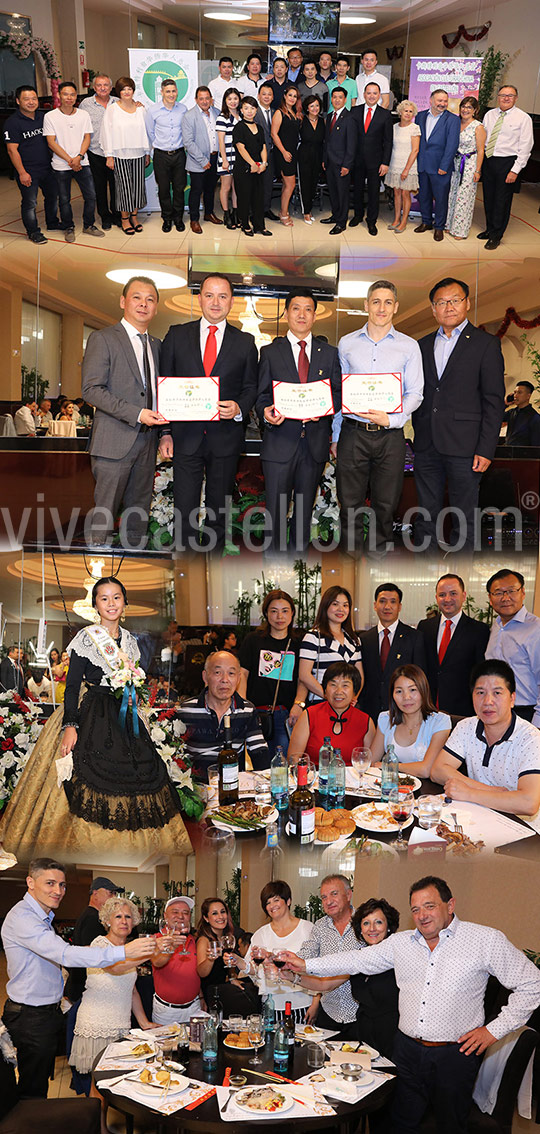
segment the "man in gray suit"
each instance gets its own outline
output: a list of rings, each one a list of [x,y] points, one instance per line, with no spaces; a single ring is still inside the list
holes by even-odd
[[[191,231],[198,234],[202,233],[199,217],[200,201],[202,194],[204,205],[204,220],[220,226],[223,222],[214,214],[214,199],[217,177],[218,142],[215,126],[218,114],[212,103],[212,95],[208,86],[199,86],[195,93],[196,105],[185,113],[182,124],[183,137],[186,155],[186,169],[190,174],[190,183],[189,206]]]
[[[140,549],[145,547],[158,440],[157,426],[165,421],[156,410],[156,379],[158,375],[161,341],[148,334],[148,328],[157,310],[159,296],[153,280],[144,276],[135,276],[126,283],[119,303],[124,315],[119,323],[91,334],[88,340],[82,368],[82,397],[96,408],[89,448],[95,485],[95,507],[90,517],[89,543],[105,544],[112,531],[115,518],[123,503],[121,539],[124,546]]]
[[[263,128],[265,145],[267,150],[267,167],[263,174],[264,182],[264,214],[266,218],[277,221],[279,217],[271,210],[272,193],[274,177],[273,142],[271,135],[271,128],[273,112],[271,108],[274,95],[274,91],[271,82],[261,84],[258,94],[259,106],[256,113],[255,122]]]

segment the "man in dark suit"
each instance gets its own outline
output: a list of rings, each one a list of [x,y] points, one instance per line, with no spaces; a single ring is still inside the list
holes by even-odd
[[[160,340],[148,334],[148,328],[157,310],[159,295],[153,280],[144,276],[135,276],[126,283],[119,303],[124,315],[120,323],[92,333],[89,337],[82,365],[82,397],[96,408],[89,448],[95,485],[95,507],[89,518],[89,531],[84,530],[89,543],[103,544],[111,536],[115,518],[122,504],[124,509],[120,529],[122,544],[142,550],[146,542],[158,440],[157,425],[164,420],[156,411],[156,377],[159,373]]]
[[[505,402],[509,407],[505,413],[503,421],[507,423],[507,430],[505,442],[509,446],[540,446],[540,415],[530,404],[530,400],[535,388],[531,382],[524,380],[517,383],[514,392],[506,397]]]
[[[447,215],[451,175],[453,168],[453,160],[458,147],[460,135],[460,120],[458,116],[448,111],[448,95],[446,91],[439,89],[432,92],[430,99],[430,109],[419,112],[416,116],[416,122],[420,128],[421,134],[418,158],[419,190],[418,197],[421,211],[422,221],[413,231],[424,232],[434,227],[434,240],[439,241],[443,239]]]
[[[463,612],[466,593],[463,580],[459,575],[445,574],[438,579],[435,594],[439,615],[421,620],[416,630],[423,636],[426,658],[426,672],[433,702],[441,711],[460,717],[474,716],[473,704],[470,688],[470,676],[473,668],[484,659],[490,632],[487,625],[472,618]]]
[[[473,550],[475,534],[475,516],[481,475],[489,467],[497,444],[504,408],[504,363],[499,339],[475,327],[468,321],[469,289],[465,282],[452,278],[444,278],[433,287],[429,296],[438,330],[420,339],[424,373],[424,400],[412,416],[414,431],[414,472],[420,516],[415,523],[415,542],[422,550],[435,549],[442,535],[437,526],[439,514],[443,507],[446,482],[454,529],[447,550]]]
[[[395,583],[382,583],[375,589],[374,608],[378,618],[378,625],[360,633],[365,682],[358,701],[359,706],[376,722],[380,712],[388,709],[390,679],[396,667],[413,663],[425,671],[425,654],[423,640],[419,632],[399,620],[403,595],[401,590]]]
[[[285,418],[274,409],[273,380],[300,383],[330,379],[335,412],[341,408],[341,373],[337,349],[311,335],[318,301],[308,289],[298,288],[290,291],[285,302],[285,315],[289,328],[286,338],[279,337],[261,350],[257,412],[264,421],[262,460],[265,482],[266,507],[270,516],[272,537],[271,547],[273,551],[285,551],[287,547],[287,515],[294,491],[294,512],[291,522],[290,548],[297,552],[306,550],[309,545],[312,509],[323,471],[329,456],[332,416],[303,421]]]
[[[0,665],[0,691],[4,692],[12,690],[22,696],[25,688],[24,677],[24,671],[20,660],[21,656],[21,652],[18,647],[12,646],[8,651],[7,657],[2,658]]]
[[[347,91],[341,87],[335,87],[331,95],[331,110],[328,115],[326,123],[326,131],[323,155],[323,166],[326,171],[327,182],[331,206],[331,216],[323,219],[321,223],[334,224],[329,233],[334,236],[345,230],[347,222],[350,186],[350,170],[354,160],[356,132],[350,114],[346,109]]]
[[[161,369],[164,376],[194,377],[215,376],[219,378],[219,421],[172,422],[162,433],[160,445],[162,456],[173,458],[176,550],[220,550],[224,547],[237,465],[244,438],[244,420],[248,417],[255,400],[257,387],[257,352],[253,336],[238,330],[226,321],[233,304],[233,289],[229,277],[214,272],[202,281],[199,296],[202,319],[170,327],[163,343]],[[199,541],[198,512],[204,476],[206,477],[204,534],[206,540],[201,548]]]
[[[348,227],[355,227],[361,223],[364,213],[363,200],[364,186],[367,181],[367,227],[370,235],[377,235],[376,223],[379,210],[380,180],[388,171],[392,148],[393,132],[391,115],[389,110],[377,105],[381,94],[379,83],[371,82],[366,85],[364,92],[365,102],[354,107],[350,114],[355,124],[357,140],[354,173],[354,215]]]
[[[263,174],[264,184],[264,216],[271,220],[278,221],[280,217],[271,210],[274,175],[273,142],[271,135],[273,89],[271,82],[264,82],[259,89],[258,96],[259,105],[255,118],[255,123],[262,126],[267,153],[267,166]]]

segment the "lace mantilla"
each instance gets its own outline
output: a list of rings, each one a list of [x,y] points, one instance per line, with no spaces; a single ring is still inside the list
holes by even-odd
[[[73,650],[79,657],[84,658],[103,670],[104,676],[101,682],[102,686],[108,684],[108,676],[116,671],[121,654],[126,655],[134,664],[140,660],[140,652],[135,638],[124,628],[120,628],[120,645],[114,649],[113,657],[108,658],[92,638],[91,632],[95,627],[86,627],[81,630],[67,647],[67,651],[70,656]]]

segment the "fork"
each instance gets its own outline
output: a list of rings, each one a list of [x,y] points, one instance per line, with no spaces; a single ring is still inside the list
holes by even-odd
[[[454,823],[454,832],[460,835],[463,835],[463,830],[462,826],[458,823],[457,818],[457,814],[451,811],[451,815]]]
[[[226,1111],[233,1096],[233,1095],[238,1088],[229,1088],[230,1093],[224,1105],[221,1109],[221,1115]]]

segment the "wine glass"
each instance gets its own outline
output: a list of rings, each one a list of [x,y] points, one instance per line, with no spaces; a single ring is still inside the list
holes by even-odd
[[[222,947],[221,942],[215,939],[209,939],[207,945],[207,952],[208,958],[214,962],[221,956],[222,952]]]
[[[257,1056],[258,1049],[265,1045],[265,1038],[262,1025],[262,1016],[253,1014],[248,1016],[247,1023],[248,1038],[250,1043],[255,1049],[255,1056],[249,1062],[250,1065],[259,1065],[263,1061]]]
[[[169,936],[172,932],[169,926],[165,917],[162,917],[159,922],[159,931],[162,936]],[[173,944],[168,945],[170,946],[164,947],[160,947],[160,952],[167,954],[172,954],[175,952],[175,948]]]
[[[400,792],[398,787],[393,787],[389,795],[388,803],[393,819],[398,825],[399,830],[397,839],[391,844],[396,850],[401,851],[406,850],[407,845],[402,835],[402,829],[404,824],[410,816],[412,812],[414,804],[414,792]]]
[[[236,945],[236,940],[233,934],[228,933],[223,935],[221,939],[222,954],[229,954],[226,959],[224,955],[224,962],[227,968],[231,969],[235,967],[235,961],[231,954]]]
[[[363,747],[356,747],[352,749],[351,758],[351,763],[358,778],[360,795],[362,793],[364,785],[364,775],[371,763],[371,752],[369,748]]]
[[[273,964],[278,970],[278,979],[277,992],[282,991],[283,987],[281,979],[281,971],[284,967],[286,962],[283,950],[273,950],[270,958]]]
[[[252,945],[251,952],[251,958],[255,964],[259,967],[263,963],[266,956],[266,950],[260,946],[256,945]]]

